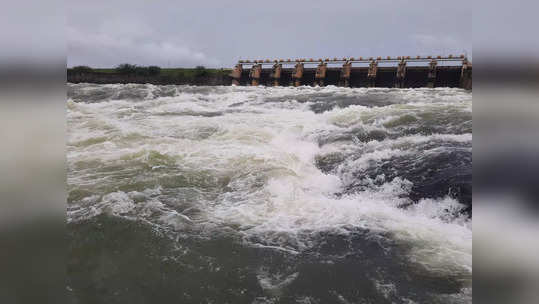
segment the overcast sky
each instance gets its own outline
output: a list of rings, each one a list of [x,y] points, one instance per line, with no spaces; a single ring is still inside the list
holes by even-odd
[[[67,66],[86,65],[94,67],[112,67],[125,62],[141,65],[158,65],[164,67],[193,67],[200,64],[209,67],[231,67],[239,59],[299,58],[419,55],[436,55],[459,54],[472,51],[472,15],[469,1],[411,1],[406,0],[334,1],[296,0],[280,1],[208,1],[202,0],[180,1],[142,1],[130,0],[100,1],[67,1]]]

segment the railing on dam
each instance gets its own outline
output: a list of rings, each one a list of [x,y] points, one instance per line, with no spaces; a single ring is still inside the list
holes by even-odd
[[[403,88],[426,87],[459,87],[467,89],[472,89],[472,63],[463,55],[455,57],[450,55],[431,57],[412,56],[355,58],[296,59],[262,60],[240,60],[230,74],[232,85],[266,85],[270,86],[331,85],[350,87],[390,87]]]

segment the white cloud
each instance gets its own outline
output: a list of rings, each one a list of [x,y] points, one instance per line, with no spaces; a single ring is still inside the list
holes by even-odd
[[[163,66],[191,66],[200,65],[231,68],[238,59],[363,56],[438,55],[471,51],[471,12],[465,0],[432,4],[432,1],[423,0],[405,1],[399,4],[389,0],[371,1],[344,0],[338,5],[330,5],[323,1],[301,0],[294,1],[276,0],[268,7],[249,0],[225,1],[158,1],[117,0],[113,1],[68,1],[68,63],[98,66],[109,66],[124,62],[139,64],[157,64]]]
[[[68,27],[67,31],[68,43],[68,54],[77,54],[76,58],[68,55],[68,65],[72,66],[81,64],[99,67],[109,67],[124,63],[132,63],[140,65],[158,65],[164,67],[169,66],[188,66],[203,65],[214,66],[219,64],[218,60],[210,57],[202,52],[194,50],[183,44],[166,39],[154,39],[154,34],[148,27],[134,27],[125,26],[111,27],[110,25],[102,28],[111,30],[102,30],[95,32],[84,32],[77,28]]]

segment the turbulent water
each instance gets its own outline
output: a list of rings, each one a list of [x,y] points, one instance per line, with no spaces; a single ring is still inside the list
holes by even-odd
[[[459,89],[399,89],[319,87],[218,87],[69,84],[67,105],[68,223],[68,292],[71,303],[471,303],[472,263],[471,185],[472,171],[472,93]]]

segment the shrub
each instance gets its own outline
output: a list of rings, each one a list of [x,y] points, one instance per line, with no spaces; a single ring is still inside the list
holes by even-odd
[[[126,74],[132,74],[136,73],[137,69],[137,66],[132,64],[124,63],[125,64],[121,64],[116,67],[116,71],[119,73]]]
[[[149,75],[153,76],[158,75],[161,73],[161,68],[157,66],[150,66],[149,65],[148,70]]]
[[[194,73],[195,77],[202,77],[208,75],[208,72],[204,66],[196,66],[195,71]]]
[[[137,66],[135,69],[135,74],[141,76],[148,76],[149,74],[149,69],[146,67]]]

